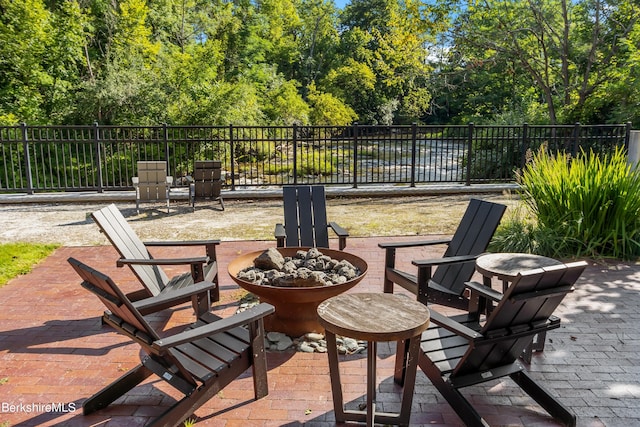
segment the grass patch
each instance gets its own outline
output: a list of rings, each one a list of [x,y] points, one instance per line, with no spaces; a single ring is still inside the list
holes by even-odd
[[[4,285],[11,279],[19,275],[26,274],[31,270],[33,266],[48,256],[61,245],[54,244],[13,243],[12,243],[0,244],[0,287]]]

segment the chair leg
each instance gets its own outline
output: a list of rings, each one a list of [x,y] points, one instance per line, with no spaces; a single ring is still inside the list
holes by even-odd
[[[383,286],[383,291],[386,293],[393,293],[394,283],[390,280],[388,278],[386,271],[387,269],[395,267],[395,262],[396,248],[387,248],[385,251],[385,272]]]
[[[550,415],[559,420],[569,427],[576,427],[576,417],[570,410],[551,395],[548,390],[547,390],[535,381],[529,374],[524,371],[519,371],[510,375],[510,377],[530,396],[547,411]]]
[[[480,415],[461,393],[442,377],[441,372],[425,354],[421,353],[419,356],[419,365],[421,369],[427,376],[432,383],[449,404],[455,411],[467,427],[491,427]]]
[[[254,395],[256,400],[260,399],[268,395],[267,367],[266,354],[264,344],[265,338],[263,318],[249,324],[250,334],[252,338],[252,346],[253,360],[252,367],[254,387]]]
[[[83,414],[87,415],[106,407],[114,401],[149,377],[153,373],[141,364],[140,364],[112,383],[88,399],[83,404]]]
[[[203,385],[199,387],[191,394],[184,397],[173,405],[158,417],[148,424],[147,427],[171,427],[180,425],[183,421],[189,417],[199,408],[219,392],[221,388],[217,381],[212,381],[207,385]]]

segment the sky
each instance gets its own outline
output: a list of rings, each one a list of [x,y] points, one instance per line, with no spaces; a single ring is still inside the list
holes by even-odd
[[[335,5],[339,8],[341,9],[350,1],[348,0],[334,0]]]

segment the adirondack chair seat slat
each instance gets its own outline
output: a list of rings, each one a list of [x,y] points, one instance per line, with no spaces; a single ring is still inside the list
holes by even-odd
[[[258,399],[265,396],[268,392],[266,362],[264,344],[263,318],[275,311],[273,306],[263,303],[228,318],[221,318],[208,312],[200,316],[196,324],[186,327],[184,331],[170,335],[168,331],[158,331],[153,328],[134,304],[109,277],[72,257],[67,260],[82,279],[84,288],[94,293],[102,302],[106,309],[103,317],[108,324],[140,345],[142,349],[141,364],[130,371],[93,396],[83,402],[83,413],[88,414],[108,406],[154,373],[185,395],[154,421],[153,425],[178,426],[203,404],[249,368],[253,367],[254,397]]]
[[[229,354],[221,355],[221,359],[212,357],[210,353],[201,349],[196,340],[194,343],[184,344],[175,348],[175,351],[179,351],[184,356],[190,360],[187,362],[183,360],[183,365],[203,383],[215,373],[220,371],[227,365],[222,361],[227,361],[230,363],[232,359]],[[221,350],[219,348],[215,350]]]

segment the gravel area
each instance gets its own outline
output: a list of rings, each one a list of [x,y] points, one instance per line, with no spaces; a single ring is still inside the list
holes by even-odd
[[[225,210],[220,212],[218,204],[201,205],[194,212],[185,201],[173,203],[169,215],[161,206],[143,205],[138,215],[134,204],[129,202],[116,203],[133,228],[143,240],[193,240],[205,238],[217,238],[223,240],[272,240],[274,224],[283,220],[281,199],[256,200],[225,200]],[[452,234],[471,197],[496,201],[513,206],[518,203],[517,196],[496,194],[477,194],[471,195],[402,197],[392,198],[331,198],[327,200],[328,218],[346,228],[353,237]],[[74,203],[62,204],[0,204],[0,243],[18,242],[58,243],[67,246],[88,246],[109,244],[90,217],[90,213],[104,206],[107,202],[87,204]]]

